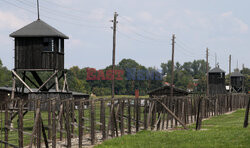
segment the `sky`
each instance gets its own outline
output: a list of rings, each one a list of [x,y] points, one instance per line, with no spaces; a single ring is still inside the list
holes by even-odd
[[[250,32],[249,28],[250,22],[249,8],[250,4],[250,0],[144,0],[50,0],[40,0],[40,18],[70,37],[65,43],[65,67],[79,66],[80,68],[91,67],[98,69],[104,68],[112,63],[113,30],[111,29],[113,16],[115,11],[120,15],[118,16],[117,33],[116,64],[124,58],[130,58],[147,67],[153,67],[160,68],[160,64],[171,59],[171,53],[172,49],[171,40],[173,33],[176,37],[175,50],[175,60],[182,64],[185,62],[206,58],[206,48],[209,48],[209,63],[214,68],[217,58],[217,62],[223,70],[228,71],[229,67],[229,55],[232,54],[232,69],[237,67],[242,68],[242,63],[246,67],[250,68],[249,56],[250,54]],[[0,58],[5,66],[11,69],[14,67],[14,43],[13,39],[9,37],[9,34],[36,20],[37,18],[36,0],[0,0]]]

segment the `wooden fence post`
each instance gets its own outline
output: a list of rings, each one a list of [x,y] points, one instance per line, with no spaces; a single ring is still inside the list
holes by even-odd
[[[79,133],[78,131],[79,137],[79,143],[78,141],[79,145],[79,148],[83,147],[82,146],[83,132],[83,127],[82,129],[83,124],[82,126],[83,120],[83,104],[80,100],[79,102],[78,113],[78,118],[79,124],[78,122],[78,127]]]
[[[9,115],[8,111],[9,107],[9,103],[7,102],[6,101],[5,110],[5,139],[6,145],[5,143],[5,148],[8,148],[8,144],[6,143],[8,143],[8,139],[9,129],[8,130],[9,124]]]
[[[34,125],[31,136],[30,137],[30,141],[29,148],[33,148],[32,147],[34,136],[38,129],[40,116],[41,115],[40,112],[40,100],[37,100],[36,106],[37,110],[36,108],[35,118]]]
[[[51,140],[51,128],[52,130],[51,121],[51,99],[49,99],[48,104],[48,139]]]
[[[63,121],[64,111],[64,107],[63,102],[61,102],[60,109],[61,115],[59,115],[60,120],[59,121],[60,126],[59,124],[60,130],[60,141],[64,140],[63,139],[63,131],[62,133],[63,127]]]
[[[19,140],[18,138],[19,143],[19,147],[22,148],[23,146],[23,101],[21,98],[19,101],[19,112],[18,116],[19,114],[18,121],[18,136]]]
[[[91,121],[90,120],[91,124],[91,144],[94,145],[95,143],[95,103],[93,99],[89,102],[91,102],[90,113],[90,119]]]
[[[56,101],[54,100],[52,100],[52,148],[56,148],[56,128],[57,130],[56,123]]]
[[[65,123],[67,138],[67,148],[71,148],[71,138],[70,123],[70,111],[69,110],[70,104],[69,100],[67,100],[66,105],[66,119]]]
[[[131,104],[130,99],[127,100],[128,104],[128,121],[127,119],[128,123],[128,134],[131,134]]]
[[[37,141],[36,139],[37,144],[36,142],[37,145],[37,148],[41,148],[41,121],[40,123],[41,112],[39,112],[39,116],[37,124],[37,129],[36,134],[37,132],[36,136],[37,134]],[[37,108],[39,106],[40,107],[41,106],[40,101],[41,100],[37,100],[36,104],[37,102]]]
[[[136,105],[135,103],[136,117],[136,132],[140,131],[139,130],[139,115],[140,117],[139,113],[139,109],[140,111],[139,106],[139,98],[136,98],[135,101]]]
[[[202,121],[202,117],[201,113],[202,107],[202,100],[204,99],[200,98],[199,99],[198,108],[197,115],[196,126],[196,130],[200,130]]]
[[[244,127],[245,129],[248,125],[249,112],[250,104],[250,99],[249,97],[248,103],[246,107],[245,116],[244,125]]]
[[[70,120],[71,127],[71,135],[72,133],[71,137],[74,137],[74,130],[75,116],[75,111],[74,113],[75,109],[75,104],[73,99],[72,98],[70,103],[71,113],[71,122]]]
[[[125,135],[124,134],[124,100],[123,100],[119,103],[121,103],[120,106],[120,122],[121,136]]]
[[[106,135],[106,119],[105,108],[105,104],[104,99],[101,99],[101,104],[100,115],[101,125],[102,123],[101,127],[102,135],[102,140],[105,140],[107,136]]]
[[[147,130],[148,126],[147,121],[147,115],[148,109],[147,111],[148,104],[148,100],[145,99],[144,104],[144,130]]]

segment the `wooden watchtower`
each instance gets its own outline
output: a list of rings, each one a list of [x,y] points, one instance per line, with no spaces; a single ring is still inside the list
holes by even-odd
[[[213,68],[213,69],[209,71],[208,75],[209,77],[208,82],[209,80],[209,94],[211,95],[220,94],[224,94],[226,93],[225,82],[225,71],[224,71],[218,67],[217,67]]]
[[[67,36],[38,18],[37,20],[10,34],[10,37],[14,37],[15,47],[14,45],[15,57],[15,65],[12,71],[13,77],[13,87],[12,98],[14,98],[14,91],[17,79],[31,92],[49,92],[53,88],[55,88],[56,92],[59,92],[59,80],[64,78],[63,86],[61,87],[63,92],[68,91],[66,75],[66,71],[64,68],[64,55],[65,51],[64,46],[64,40],[69,38]],[[42,80],[38,72],[42,72],[40,71],[47,72],[52,72],[47,80]],[[27,84],[27,80],[37,88],[35,89],[31,89],[32,87]],[[53,83],[48,87],[48,83],[53,80]],[[32,73],[29,75],[34,78],[28,77],[27,73]]]
[[[244,75],[240,73],[238,69],[236,69],[231,75],[231,80],[232,92],[237,93],[244,93],[245,91],[244,86],[245,84],[245,80]]]

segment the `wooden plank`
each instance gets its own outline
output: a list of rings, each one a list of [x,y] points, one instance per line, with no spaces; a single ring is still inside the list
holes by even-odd
[[[121,136],[125,135],[124,134],[124,118],[123,120],[124,112],[124,100],[120,101],[120,128]]]
[[[71,123],[75,123],[75,114],[74,109],[75,111],[75,105],[74,101],[70,101],[71,115]],[[74,134],[74,124],[71,124],[71,133]]]
[[[4,143],[2,144],[8,145],[14,148],[20,148],[20,147],[13,144],[9,143],[5,141],[0,140],[0,143]]]
[[[55,100],[52,100],[52,148],[56,148],[56,128],[57,130],[56,125],[56,104]]]
[[[139,120],[139,99],[137,98],[136,97],[134,101],[135,103],[135,107],[136,115],[135,113],[136,117],[135,120],[136,118],[136,126],[135,124],[136,128],[136,132],[140,131],[139,130],[139,125],[140,127]]]
[[[41,112],[39,112],[39,117],[37,125],[37,129],[36,134],[37,138],[36,143],[37,141],[36,145],[37,143],[37,148],[41,148],[41,142],[42,144],[41,139],[41,124],[40,120],[41,116]],[[37,100],[36,102],[38,107],[39,105],[40,107],[40,101]]]
[[[166,105],[161,102],[157,99],[155,100],[160,103],[172,117],[178,121],[184,128],[184,129],[188,129],[186,125],[175,115],[172,111],[168,109]]]
[[[5,146],[5,148],[8,148],[8,138],[9,134],[8,136],[9,132],[9,129],[7,128],[6,127],[9,126],[9,118],[8,107],[9,109],[8,105],[10,104],[6,103],[5,105],[5,131],[4,129],[5,133],[5,138],[4,138],[6,143]]]
[[[90,103],[92,103],[89,105],[91,105],[90,109],[90,113],[91,125],[91,144],[94,145],[95,143],[95,103],[93,99],[92,99]]]
[[[51,79],[59,72],[57,70],[43,83],[38,89],[37,92],[39,92]]]
[[[47,137],[45,129],[42,118],[40,115],[40,121],[42,126],[43,140],[44,138],[45,147],[48,148],[49,148]]]
[[[47,103],[49,104],[47,104],[48,110],[48,127],[51,127],[52,123],[51,125],[52,122],[51,117],[51,112],[52,114],[51,109],[51,99],[49,99]],[[51,140],[51,128],[48,128],[48,139]]]
[[[12,70],[12,73],[16,76],[14,77],[18,78],[19,81],[31,92],[33,92],[31,88],[22,80],[14,70]]]
[[[202,100],[200,97],[198,105],[197,117],[196,124],[196,130],[200,130],[201,126],[202,119],[201,112],[201,108],[202,104],[201,106],[202,102]]]
[[[78,129],[79,133],[78,131],[79,136],[78,134],[79,138],[79,143],[78,141],[79,148],[83,147],[82,146],[83,132],[82,124],[83,122],[83,117],[82,119],[83,113],[83,104],[80,100],[78,110],[78,118],[79,124],[78,125]]]
[[[102,123],[101,127],[102,135],[102,139],[105,140],[106,138],[106,127],[105,123],[106,125],[105,111],[105,103],[103,99],[102,98],[101,102],[100,117],[101,122],[100,120],[101,124]]]
[[[147,121],[147,114],[148,116],[147,112],[148,100],[145,100],[144,105],[144,130],[147,130],[148,126]]]
[[[66,103],[66,123],[65,121],[67,136],[67,148],[71,148],[71,139],[70,124],[70,111],[69,106],[70,108],[70,104],[69,99]]]
[[[127,123],[128,121],[127,125],[128,123],[128,134],[129,134],[133,133],[131,131],[131,104],[130,99],[127,100],[128,106],[128,111],[127,109],[128,113],[128,118]]]
[[[19,131],[18,129],[18,135],[19,147],[23,148],[21,147],[23,147],[23,101],[24,100],[20,99],[19,104],[19,110],[18,114],[19,112],[18,116],[19,114],[18,119],[19,119],[18,122],[18,127]]]
[[[33,141],[35,133],[37,129],[38,121],[39,123],[40,111],[40,100],[38,100],[36,112],[35,116],[35,120],[34,125],[30,139],[30,141],[29,148],[32,148]]]
[[[248,121],[249,119],[248,120],[249,116],[250,100],[250,97],[249,97],[247,106],[246,107],[245,116],[244,123],[243,127],[246,128],[248,127]]]

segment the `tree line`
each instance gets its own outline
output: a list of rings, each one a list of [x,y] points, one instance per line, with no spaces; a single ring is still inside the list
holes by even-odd
[[[146,95],[151,90],[155,89],[164,85],[169,85],[171,82],[171,76],[172,64],[171,60],[166,63],[161,63],[160,70],[154,67],[146,67],[138,63],[134,60],[130,59],[122,59],[115,67],[115,69],[124,71],[124,74],[122,75],[123,79],[115,81],[115,94],[120,95],[134,95],[135,89],[139,89],[141,95]],[[206,90],[206,62],[203,60],[195,60],[191,62],[186,62],[181,65],[179,62],[175,62],[174,79],[174,86],[185,90],[189,90],[195,92],[204,93]],[[87,79],[89,67],[81,68],[74,66],[68,69],[68,82],[70,90],[85,93],[91,94],[92,93],[98,96],[110,95],[112,82],[111,80],[89,80]],[[11,71],[4,67],[0,59],[0,86],[7,86],[11,87],[12,84]],[[246,83],[246,89],[250,91],[250,69],[244,68],[241,72],[245,75]],[[40,77],[45,81],[51,74],[51,72],[39,72]],[[112,70],[112,64],[103,69],[100,69],[95,72],[94,75],[98,76],[98,71],[106,72]],[[229,77],[227,74],[226,79],[226,84],[229,85]],[[22,86],[22,84],[17,81],[17,86]],[[32,79],[31,73],[26,74]],[[29,82],[26,82],[31,86],[33,85]],[[53,82],[46,84],[49,86]],[[59,83],[63,83],[62,79]],[[133,74],[132,78],[131,80],[131,74]]]

